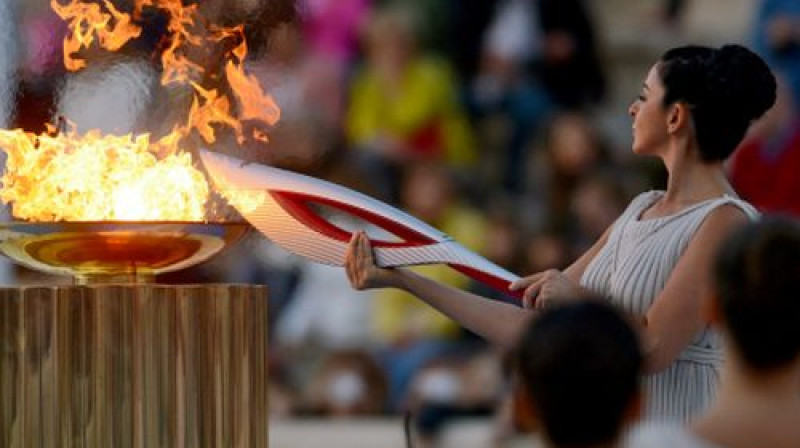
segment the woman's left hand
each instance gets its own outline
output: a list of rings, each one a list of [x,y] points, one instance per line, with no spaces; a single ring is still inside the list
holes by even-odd
[[[513,291],[524,289],[523,300],[523,307],[528,308],[548,308],[562,302],[575,300],[585,295],[585,290],[569,278],[561,271],[555,269],[551,269],[519,279],[510,285],[510,289]]]

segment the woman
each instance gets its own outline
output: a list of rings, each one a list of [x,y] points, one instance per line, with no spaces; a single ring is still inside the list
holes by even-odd
[[[645,354],[646,415],[652,419],[686,421],[704,409],[714,396],[721,356],[720,338],[710,330],[701,298],[709,286],[711,259],[723,237],[731,230],[757,217],[753,207],[738,198],[723,174],[723,163],[744,137],[750,123],[771,107],[775,99],[775,79],[766,64],[754,53],[739,45],[728,45],[718,49],[690,46],[668,50],[648,73],[641,94],[628,110],[633,118],[633,153],[660,157],[669,174],[666,190],[641,193],[592,247],[564,271],[549,270],[526,277],[512,285],[512,289],[524,289],[524,307],[544,308],[578,297],[602,296],[632,315],[639,323]],[[440,285],[406,270],[376,268],[366,234],[354,235],[347,261],[347,273],[354,288],[397,287],[409,291],[468,328],[499,344],[511,344],[530,311],[491,301]]]

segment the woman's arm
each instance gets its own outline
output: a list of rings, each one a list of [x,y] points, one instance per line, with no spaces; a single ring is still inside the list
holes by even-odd
[[[668,367],[677,357],[708,324],[709,318],[705,313],[705,305],[713,286],[712,268],[714,259],[722,241],[731,230],[746,223],[748,219],[740,209],[733,205],[723,205],[711,212],[695,234],[667,280],[664,288],[639,322],[643,348],[645,353],[645,372],[650,373],[658,372]]]
[[[480,335],[491,342],[504,347],[511,347],[516,342],[517,334],[534,311],[524,309],[502,302],[488,299],[437,282],[405,269],[388,269],[377,267],[369,240],[364,232],[356,232],[350,243],[345,266],[349,280],[356,290],[387,287],[399,288],[414,295],[454,320],[464,327]]]
[[[353,236],[347,254],[346,270],[351,284],[356,289],[365,289],[391,287],[402,289],[416,296],[471,331],[500,346],[509,346],[514,343],[517,335],[524,323],[535,311],[523,309],[506,303],[491,300],[445,285],[404,269],[386,269],[377,267],[369,240],[364,232],[356,232]],[[568,299],[573,300],[582,296],[590,296],[591,292],[581,287],[579,281],[586,267],[606,243],[611,227],[609,227],[593,246],[562,273],[554,270],[537,273],[516,282],[512,285],[513,289],[526,288],[523,306],[529,309],[538,296],[540,306],[550,300]]]

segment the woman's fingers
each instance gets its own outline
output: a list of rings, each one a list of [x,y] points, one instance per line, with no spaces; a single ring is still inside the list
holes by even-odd
[[[385,286],[384,281],[385,274],[383,269],[379,268],[376,264],[372,246],[365,232],[359,231],[354,233],[351,239],[346,253],[345,266],[348,278],[354,289],[361,290]]]
[[[552,302],[551,298],[547,293],[547,285],[542,285],[539,290],[536,297],[534,298],[535,302],[533,306],[537,309],[545,309],[552,306]]]
[[[354,233],[351,238],[347,250],[345,260],[345,268],[348,279],[351,285],[355,287],[356,285],[356,268],[357,234]]]
[[[544,272],[534,274],[518,279],[510,284],[509,288],[511,291],[515,291],[528,288],[532,284],[536,282],[543,276]]]
[[[375,267],[374,255],[372,249],[371,244],[365,232],[361,231],[358,234],[357,238],[359,253],[359,258],[361,262],[366,268],[370,268]]]
[[[365,254],[371,256],[367,246],[363,232],[355,232],[351,238],[350,242],[347,249],[345,266],[348,279],[353,287],[357,289],[363,289],[365,286],[365,270],[369,265],[369,259]]]
[[[522,299],[524,308],[541,307],[544,305],[542,290],[547,283],[557,271],[553,270],[547,270],[517,280],[508,287],[512,291],[524,289]]]
[[[543,284],[545,280],[540,278],[540,279],[533,283],[528,286],[525,290],[523,294],[523,303],[525,308],[531,308],[535,306],[540,300],[541,291]]]

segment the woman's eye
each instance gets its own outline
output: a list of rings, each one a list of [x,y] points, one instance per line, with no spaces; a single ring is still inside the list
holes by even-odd
[[[644,95],[641,94],[637,96],[637,100],[641,102],[647,101],[646,100],[646,99]]]

